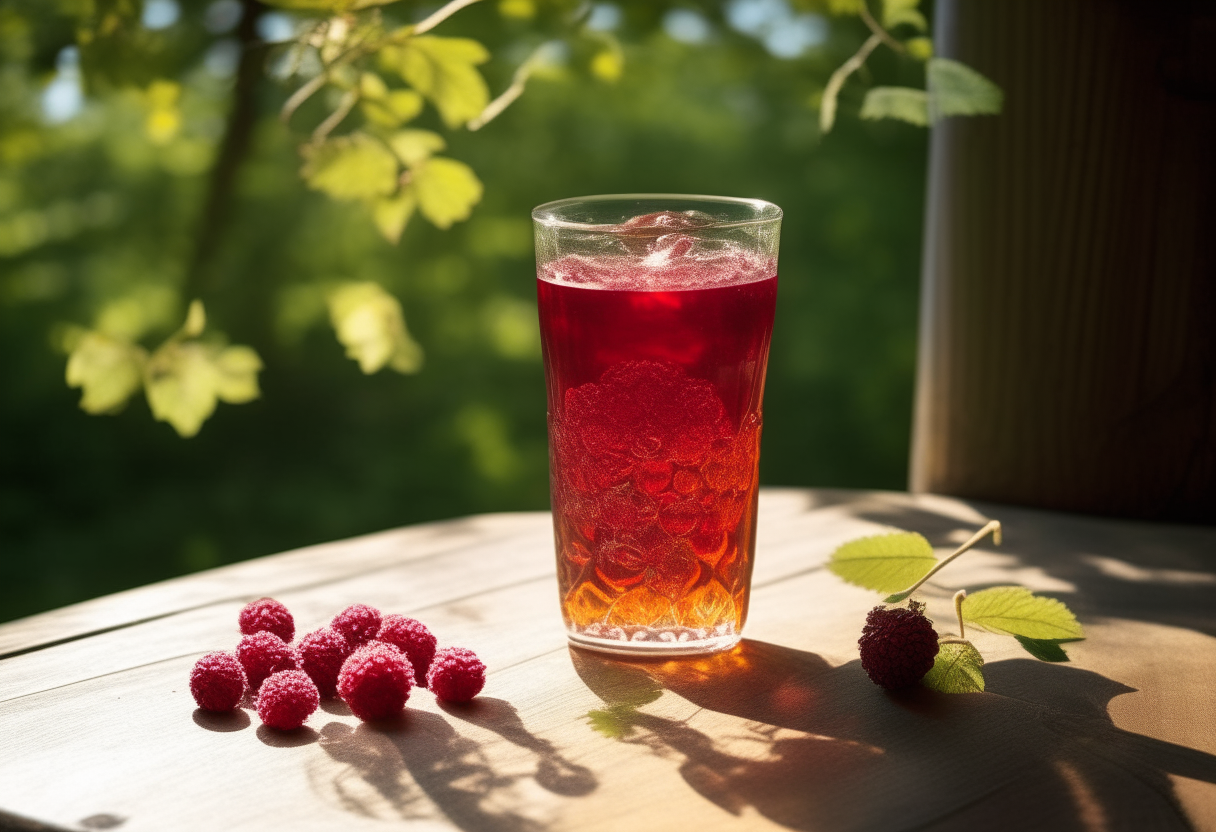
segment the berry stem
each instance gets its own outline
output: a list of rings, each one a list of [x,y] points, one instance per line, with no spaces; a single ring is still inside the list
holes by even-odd
[[[959,632],[960,638],[965,638],[965,634],[962,607],[963,602],[967,594],[965,589],[961,589],[954,595],[954,606],[959,627]]]
[[[884,603],[891,604],[900,602],[907,598],[927,581],[943,568],[965,552],[970,549],[991,533],[994,545],[1001,545],[1001,523],[996,520],[991,520],[953,553],[938,563],[908,589],[885,598]]]

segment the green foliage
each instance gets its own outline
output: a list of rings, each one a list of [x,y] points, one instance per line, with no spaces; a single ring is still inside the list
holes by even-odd
[[[999,87],[979,73],[962,63],[947,58],[931,58],[927,65],[928,109],[931,120],[952,116],[991,115],[1000,113],[1003,103],[1003,94]]]
[[[75,344],[70,353],[66,370],[66,380],[69,386],[82,388],[80,407],[89,414],[111,414],[120,411],[126,404],[129,398],[142,387],[147,354],[145,350],[123,339],[94,331],[85,331],[75,335]]]
[[[927,31],[928,25],[923,13],[918,10],[920,0],[883,0],[881,24],[889,30],[901,25],[909,25],[922,32]]]
[[[923,127],[928,125],[928,113],[927,94],[924,90],[902,87],[875,87],[867,92],[860,114],[862,119],[894,118],[914,125]]]
[[[962,604],[962,613],[965,621],[990,631],[1037,640],[1077,639],[1083,637],[1083,632],[1073,613],[1061,602],[1056,599],[1034,595],[1027,587],[1007,586],[982,590],[966,596]]]
[[[1060,645],[1080,640],[1075,638],[1061,639],[1033,639],[1019,635],[1014,638],[1026,651],[1039,660],[1047,662],[1066,662],[1070,659]]]
[[[380,65],[394,70],[419,93],[433,103],[449,128],[461,126],[481,113],[489,101],[488,87],[476,67],[489,59],[489,52],[479,42],[465,38],[444,38],[432,36],[420,36],[407,39],[401,46],[385,46],[380,53]]]
[[[482,198],[483,186],[470,167],[456,160],[443,158],[432,158],[416,165],[412,170],[412,186],[421,213],[436,226],[442,229],[448,228],[454,223],[468,218],[473,206]]]
[[[909,586],[925,575],[937,562],[932,547],[922,535],[909,532],[897,532],[890,534],[868,537],[848,542],[834,550],[828,564],[829,570],[847,582],[882,593],[891,593]]]
[[[348,136],[332,138],[317,146],[305,146],[306,162],[300,173],[309,186],[325,193],[334,199],[346,201],[367,199],[392,194],[398,187],[398,163],[391,150],[380,141],[365,133],[357,132]]]
[[[934,664],[922,681],[925,686],[944,693],[959,693],[984,692],[985,684],[982,670],[984,663],[982,656],[972,644],[966,641],[958,642],[947,641],[940,644]]]
[[[386,366],[402,373],[416,373],[422,366],[422,348],[412,339],[407,330],[400,302],[375,282],[353,282],[341,284],[331,292],[328,298],[330,317],[339,341],[345,346],[348,356],[358,362],[361,370],[366,374],[374,373]]]

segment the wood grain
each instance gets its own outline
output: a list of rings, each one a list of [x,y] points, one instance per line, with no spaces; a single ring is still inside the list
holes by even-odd
[[[1216,545],[1216,530],[1066,516],[930,496],[865,492],[763,491],[752,616],[743,645],[729,653],[698,660],[626,662],[567,647],[558,612],[548,514],[491,515],[421,526],[261,559],[1,626],[0,640],[18,646],[0,667],[0,829],[377,829],[462,830],[759,829],[1216,829],[1216,712],[1211,690],[1216,659],[1216,571],[1204,558]],[[248,707],[223,717],[196,711],[185,682],[198,655],[236,644],[236,613],[244,599],[272,593],[294,610],[301,631],[317,626],[348,603],[362,601],[424,619],[444,642],[476,649],[490,669],[486,691],[469,707],[441,706],[426,690],[413,693],[405,717],[385,724],[360,724],[340,702],[328,701],[297,733],[267,730]],[[1005,523],[1006,546],[982,547],[945,570],[925,591],[932,615],[947,628],[953,589],[1018,582],[1067,600],[1087,627],[1089,640],[1069,646],[1072,663],[1052,666],[1026,659],[1010,638],[975,635],[987,660],[988,693],[953,697],[927,692],[896,698],[871,685],[858,663],[855,639],[874,595],[842,583],[822,567],[830,552],[843,541],[894,525],[920,531],[944,551],[991,516]]]
[[[1216,8],[1189,0],[980,3],[943,0],[937,4],[935,46],[941,56],[961,60],[994,80],[1005,92],[1004,112],[996,117],[946,119],[932,129],[916,400],[910,482],[912,490],[1111,515],[1216,523],[1216,192],[1216,66],[1209,43],[1216,34]]]

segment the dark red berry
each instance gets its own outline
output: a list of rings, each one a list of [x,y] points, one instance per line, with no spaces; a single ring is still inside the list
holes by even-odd
[[[209,711],[224,712],[234,710],[242,699],[247,685],[246,674],[240,662],[232,654],[223,652],[212,652],[202,657],[193,667],[190,679],[190,690],[199,707]]]
[[[875,607],[868,615],[859,643],[862,666],[874,683],[891,690],[903,689],[917,684],[932,667],[939,649],[938,638],[931,623],[923,613],[923,606],[914,602],[911,609]]]
[[[471,650],[458,647],[441,649],[435,654],[427,678],[427,686],[439,700],[451,702],[467,702],[476,696],[483,688],[485,681],[485,666]]]
[[[337,679],[343,663],[353,650],[342,635],[329,627],[324,627],[304,636],[297,646],[302,668],[315,683],[321,696],[332,697],[336,694]]]
[[[372,642],[355,650],[345,661],[338,678],[337,692],[358,718],[366,721],[386,718],[401,712],[414,684],[412,668],[404,653],[395,646],[380,642]]]
[[[436,650],[436,639],[426,626],[414,619],[395,614],[391,614],[384,617],[376,640],[394,645],[404,652],[412,665],[416,682],[420,685],[425,684],[425,679]]]
[[[298,653],[277,636],[264,630],[243,637],[237,647],[237,656],[246,673],[250,689],[256,691],[267,677],[279,671],[299,669],[300,665]]]
[[[298,729],[319,706],[319,694],[316,685],[303,670],[285,670],[273,674],[264,681],[259,691],[256,704],[257,713],[264,724],[273,728],[284,730]]]
[[[353,648],[361,646],[375,638],[381,626],[381,613],[373,607],[361,604],[356,604],[348,607],[338,614],[332,621],[331,626],[344,637]]]
[[[263,598],[246,605],[239,614],[239,625],[241,633],[247,635],[262,631],[273,633],[286,643],[290,643],[295,633],[294,618],[283,604],[271,598]]]

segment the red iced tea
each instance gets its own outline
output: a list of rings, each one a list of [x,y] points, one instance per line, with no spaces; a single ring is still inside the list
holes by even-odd
[[[539,267],[538,296],[548,387],[552,499],[563,615],[572,639],[600,647],[628,643],[627,650],[665,649],[733,643],[745,621],[753,560],[762,396],[777,286],[774,260],[727,246],[698,255],[688,239],[672,234],[645,242],[640,256],[564,257]]]

